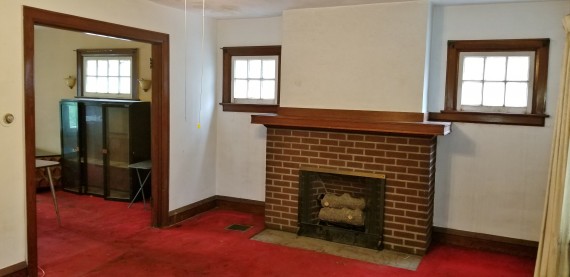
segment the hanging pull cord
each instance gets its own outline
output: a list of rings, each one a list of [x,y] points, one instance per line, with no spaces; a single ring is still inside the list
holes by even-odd
[[[188,95],[187,89],[188,91],[187,83],[188,63],[187,59],[188,43],[187,19],[187,0],[184,0],[184,40],[184,92],[184,118],[186,123],[187,121],[187,93]]]
[[[205,29],[205,0],[202,0],[202,24],[201,45],[201,74],[200,89],[199,106],[198,117],[198,121],[197,128],[200,129],[201,127],[202,102],[203,89],[204,81],[204,51]]]

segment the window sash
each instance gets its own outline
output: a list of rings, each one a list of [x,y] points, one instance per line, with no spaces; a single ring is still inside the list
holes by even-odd
[[[278,86],[279,82],[278,78],[279,74],[279,55],[272,55],[270,56],[264,55],[262,56],[232,56],[231,65],[231,99],[232,103],[245,104],[277,104],[278,92]],[[261,93],[262,88],[260,87],[259,97],[250,97],[249,90],[249,85],[257,81],[261,82],[266,81],[274,81],[273,90],[273,99],[263,99]],[[263,75],[263,61],[269,61],[274,61],[274,78],[265,78]],[[249,74],[250,70],[249,66],[251,60],[262,60],[259,77],[254,76],[250,78]],[[240,76],[240,78],[236,78],[236,61],[247,61],[248,65],[246,77]],[[247,97],[236,97],[236,81],[244,81],[247,83],[246,88],[246,92]]]
[[[459,59],[457,87],[457,106],[459,111],[474,112],[501,113],[526,114],[530,114],[532,109],[533,86],[535,57],[535,52],[531,51],[505,51],[501,52],[461,52],[459,55]],[[484,80],[484,76],[481,80],[463,80],[464,60],[469,57],[484,57],[485,59],[489,57],[529,57],[529,64],[528,81],[508,81],[506,75],[503,81],[492,81]],[[463,90],[463,82],[468,81],[481,82],[482,86],[486,83],[505,83],[505,88],[503,91],[503,106],[494,106],[484,105],[483,92],[483,88],[481,88],[481,105],[470,105],[462,104]],[[506,100],[506,83],[520,83],[522,82],[527,83],[527,103],[526,107],[513,107],[505,106]],[[485,68],[483,68],[483,76],[485,73]],[[507,74],[505,67],[505,75]]]
[[[138,100],[138,92],[139,88],[137,84],[138,68],[138,49],[134,48],[109,48],[107,49],[77,49],[77,74],[78,78],[77,93],[78,98],[79,97],[118,99],[129,99]]]
[[[131,97],[133,90],[132,85],[132,72],[133,62],[132,57],[100,56],[95,57],[85,56],[83,59],[84,70],[83,71],[83,90],[84,94],[107,94],[112,95],[115,97]],[[89,62],[94,62],[95,66],[94,70],[89,70],[88,67],[91,63]],[[129,62],[126,69],[122,64],[123,62]],[[103,65],[106,69],[102,70]],[[105,85],[106,89],[101,88]]]

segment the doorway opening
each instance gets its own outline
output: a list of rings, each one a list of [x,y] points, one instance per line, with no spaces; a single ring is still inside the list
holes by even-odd
[[[159,227],[169,226],[170,222],[168,212],[169,170],[169,35],[165,34],[116,24],[24,6],[23,10],[24,20],[24,58],[25,74],[24,78],[25,98],[25,135],[26,181],[27,232],[28,252],[28,276],[37,276],[38,255],[37,250],[36,186],[35,177],[35,158],[36,152],[35,129],[35,112],[34,39],[34,26],[42,26],[74,31],[91,33],[126,39],[151,44],[151,54],[153,65],[151,74],[153,90],[151,112],[151,158],[153,166],[152,179],[152,206],[151,218],[152,226]]]

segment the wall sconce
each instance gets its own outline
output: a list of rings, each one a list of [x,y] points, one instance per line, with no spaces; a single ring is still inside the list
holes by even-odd
[[[72,76],[67,76],[69,77],[63,79],[65,80],[67,86],[71,89],[75,86],[76,82],[76,78]]]
[[[141,78],[139,80],[138,78],[139,86],[142,90],[143,89],[144,92],[146,92],[150,89],[152,82],[151,80],[148,80]]]

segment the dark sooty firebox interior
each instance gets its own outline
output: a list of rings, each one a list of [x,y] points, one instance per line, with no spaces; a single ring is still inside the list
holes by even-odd
[[[374,249],[383,249],[382,241],[384,208],[385,176],[381,174],[375,174],[315,168],[302,167],[299,172],[299,220],[300,228],[297,235],[322,239],[340,243]]]

